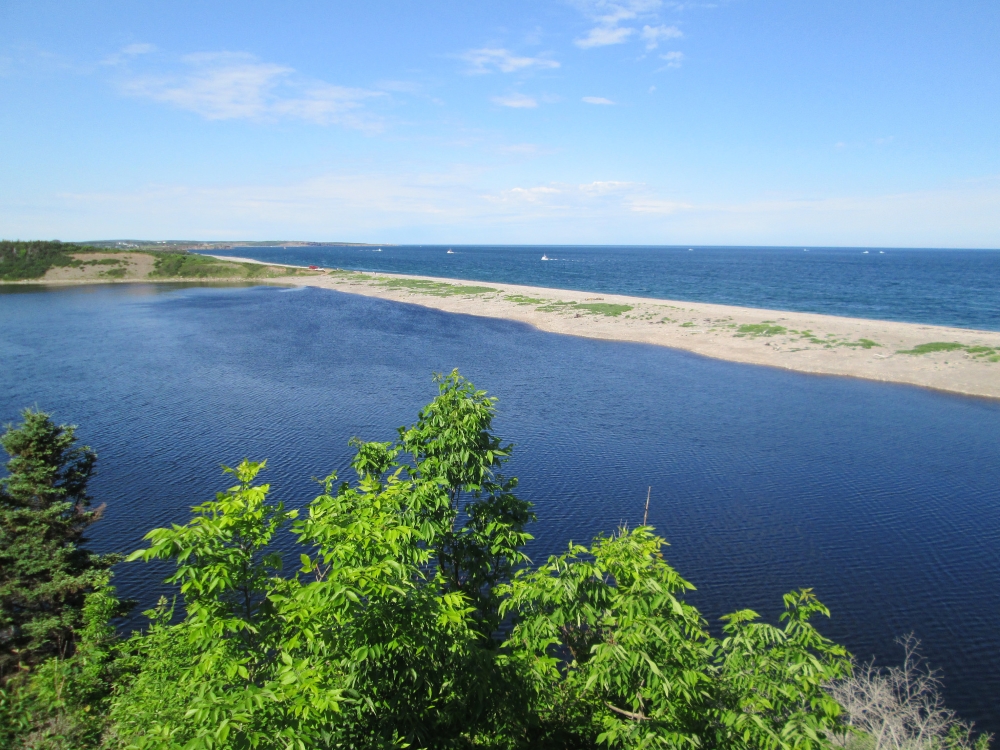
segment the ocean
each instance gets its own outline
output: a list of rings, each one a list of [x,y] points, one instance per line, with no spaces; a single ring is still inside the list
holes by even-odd
[[[279,247],[237,247],[217,253],[266,261],[391,273],[410,274],[722,304],[1000,331],[1000,250],[942,250],[878,248],[805,248],[536,246],[383,246]]]
[[[448,314],[422,307],[310,288],[122,284],[66,288],[0,286],[0,423],[13,422],[24,406],[38,406],[79,427],[79,437],[100,454],[92,495],[108,509],[89,534],[95,550],[131,552],[150,528],[185,521],[189,508],[229,485],[219,465],[266,457],[273,498],[300,508],[320,491],[313,478],[348,469],[350,437],[389,441],[435,393],[430,374],[455,369],[500,398],[497,431],[517,446],[508,473],[520,477],[519,494],[533,502],[539,518],[528,552],[536,560],[641,519],[648,486],[651,490],[650,521],[670,543],[666,558],[698,588],[690,597],[717,629],[721,614],[748,606],[775,622],[784,592],[810,586],[833,613],[819,628],[862,659],[897,664],[903,653],[893,640],[913,631],[931,664],[943,671],[947,703],[985,730],[1000,731],[1000,628],[1000,402],[847,378],[816,376],[714,360],[667,348],[561,336],[509,321]],[[163,591],[164,565],[118,565],[115,580],[122,593],[149,607]]]

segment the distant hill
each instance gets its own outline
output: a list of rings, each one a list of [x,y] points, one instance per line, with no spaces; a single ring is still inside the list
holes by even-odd
[[[0,241],[0,281],[8,282],[38,280],[57,282],[130,281],[153,280],[263,279],[297,275],[314,275],[315,271],[287,266],[229,261],[189,252],[174,245],[148,242],[143,244],[119,241],[106,245],[52,241]]]

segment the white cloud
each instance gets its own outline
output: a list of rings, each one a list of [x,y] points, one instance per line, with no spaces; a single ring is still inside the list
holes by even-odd
[[[533,69],[552,69],[560,67],[560,62],[542,57],[517,56],[503,48],[481,48],[464,52],[460,57],[470,65],[469,74],[484,74],[497,70],[505,73],[509,73]]]
[[[538,106],[537,100],[533,97],[518,93],[515,93],[503,96],[494,96],[490,100],[501,106],[512,108],[534,108]]]
[[[181,58],[188,70],[182,75],[140,76],[129,79],[123,84],[123,90],[130,95],[168,104],[200,115],[210,120],[247,119],[259,120],[296,119],[323,125],[338,124],[365,130],[377,130],[381,126],[377,120],[361,112],[364,100],[383,95],[379,92],[334,85],[321,81],[302,79],[293,68],[277,64],[260,62],[248,53],[197,53]]]
[[[655,17],[655,13],[662,5],[661,0],[623,0],[616,2],[605,0],[578,0],[572,4],[598,25],[590,29],[586,36],[575,40],[575,44],[583,49],[624,43],[636,32],[634,28],[619,25],[624,21],[629,21],[637,18],[641,15]],[[649,29],[655,29],[647,25],[644,29],[643,34]],[[665,30],[673,27],[654,27]],[[657,34],[655,30],[649,33]]]
[[[520,201],[532,203],[536,203],[545,199],[550,196],[560,194],[560,190],[552,187],[538,186],[540,187],[526,188],[516,187],[508,190],[502,191],[499,196],[486,196],[488,200],[501,201]]]
[[[155,51],[156,49],[155,45],[144,43],[135,43],[126,46],[121,51],[122,54],[131,56],[150,53]]]
[[[155,45],[144,43],[133,43],[125,47],[101,61],[101,65],[113,66],[120,65],[126,62],[130,59],[142,55],[149,54],[156,51]]]
[[[594,105],[613,105],[616,103],[611,100],[602,97],[586,96],[582,98],[583,102]]]
[[[582,193],[589,196],[599,196],[639,189],[641,190],[643,186],[633,182],[621,181],[596,181],[586,184],[582,184],[578,186],[578,190]]]
[[[680,68],[685,57],[683,53],[679,51],[672,51],[664,54],[660,55],[661,59],[665,60],[667,63],[665,67],[668,68]]]
[[[658,45],[660,41],[682,37],[683,33],[675,26],[668,26],[664,25],[654,26],[645,25],[642,30],[641,37],[646,43],[646,48],[650,50],[655,49]]]
[[[586,49],[596,47],[613,45],[623,43],[634,33],[634,29],[626,27],[610,26],[600,26],[591,29],[585,37],[573,41],[579,48]]]

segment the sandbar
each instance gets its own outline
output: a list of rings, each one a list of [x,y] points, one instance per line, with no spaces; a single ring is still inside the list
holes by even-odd
[[[448,312],[517,321],[554,333],[675,348],[718,359],[779,368],[818,375],[841,376],[912,385],[971,396],[1000,399],[1000,332],[735,306],[422,276],[321,269],[317,274],[258,280],[263,283],[316,287],[422,306]],[[213,255],[229,261],[259,263],[253,259]],[[303,267],[267,262],[271,266]]]

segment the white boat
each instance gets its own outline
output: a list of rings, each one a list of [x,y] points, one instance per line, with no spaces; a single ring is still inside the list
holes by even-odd
[[[863,251],[863,254],[869,254],[869,251],[865,250],[867,251]]]
[[[546,256],[548,255],[543,254],[541,260],[546,261],[551,260]]]
[[[454,251],[452,249],[448,249],[446,254],[454,254]]]

